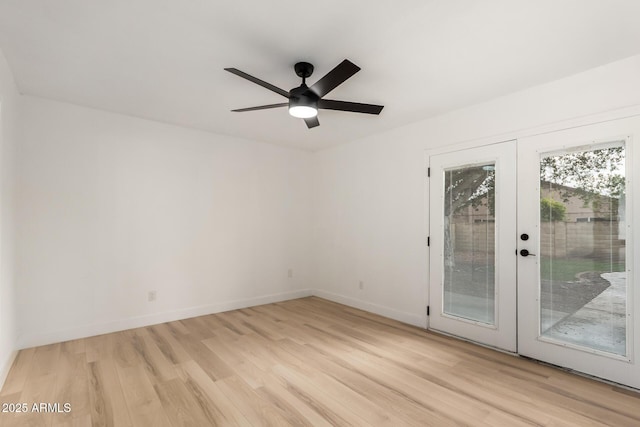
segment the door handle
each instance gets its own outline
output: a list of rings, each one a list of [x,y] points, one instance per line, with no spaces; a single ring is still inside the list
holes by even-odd
[[[524,257],[531,256],[535,256],[537,255],[530,253],[527,249],[523,249],[521,250],[520,251],[520,255]]]

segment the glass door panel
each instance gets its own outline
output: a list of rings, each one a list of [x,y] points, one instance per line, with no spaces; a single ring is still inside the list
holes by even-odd
[[[495,162],[485,164],[444,170],[445,201],[444,206],[444,287],[443,310],[446,314],[491,325],[495,325],[495,219],[494,215],[495,199]]]
[[[540,160],[540,332],[542,338],[623,356],[627,354],[626,344],[627,316],[625,199],[625,151],[624,140],[601,148],[543,154]]]

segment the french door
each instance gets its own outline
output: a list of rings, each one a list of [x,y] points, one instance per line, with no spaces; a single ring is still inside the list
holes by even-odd
[[[564,130],[459,152],[431,156],[430,205],[430,328],[613,381],[640,388],[640,327],[636,311],[640,304],[640,291],[634,290],[634,273],[639,266],[634,254],[640,254],[639,240],[633,219],[640,210],[633,188],[640,188],[640,174],[633,174],[633,165],[640,165],[640,150],[634,150],[633,142],[640,139],[640,118],[634,117]]]
[[[513,141],[430,157],[430,310],[429,327],[512,352],[516,351],[516,283],[515,242],[516,224],[515,212],[516,189],[516,143]]]
[[[635,194],[640,176],[632,171],[640,162],[633,143],[640,140],[640,118],[635,117],[592,125],[521,139],[518,144],[518,233],[531,236],[527,241],[519,240],[519,250],[528,250],[529,256],[518,255],[518,352],[524,355],[634,387],[640,388],[640,329],[637,316],[640,298],[634,278],[639,263],[632,254],[638,254],[637,221],[633,221],[640,197]]]

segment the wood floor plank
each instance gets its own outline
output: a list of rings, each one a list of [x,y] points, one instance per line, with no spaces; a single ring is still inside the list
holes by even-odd
[[[89,395],[89,377],[87,371],[87,365],[84,353],[75,353],[78,347],[74,345],[67,346],[63,343],[56,372],[56,382],[54,398],[54,402],[59,403],[62,407],[66,404],[70,405],[71,412],[64,411],[56,415],[54,420],[54,424],[73,424],[73,418],[82,418],[91,415],[91,403]]]
[[[232,369],[200,340],[198,340],[191,336],[183,336],[178,339],[178,341],[190,355],[192,359],[202,366],[205,371],[214,381],[234,375]]]
[[[171,333],[164,323],[159,325],[155,325],[148,328],[151,336],[155,343],[168,360],[175,365],[190,360],[191,356],[188,353],[179,343]]]
[[[18,392],[21,392],[31,368],[33,359],[37,348],[30,348],[19,351],[16,357],[5,381],[5,384],[0,392],[0,396],[11,395]]]
[[[29,370],[28,378],[38,378],[38,377],[50,374],[55,374],[57,364],[61,349],[61,343],[37,347]]]
[[[252,330],[248,328],[242,323],[246,321],[246,316],[242,316],[242,317],[234,315],[234,312],[223,312],[225,313],[220,313],[216,316],[219,322],[227,329],[233,332],[239,336],[241,336],[252,332]]]
[[[86,353],[86,340],[82,339],[78,339],[74,340],[68,341],[61,343],[61,351],[68,353],[75,353],[77,354]]]
[[[89,394],[91,406],[91,414],[92,424],[96,426],[121,426],[125,427],[134,425],[131,421],[127,404],[119,378],[116,364],[112,359],[104,359],[88,363],[87,371],[89,379]]]
[[[189,335],[190,333],[189,329],[184,326],[182,322],[183,321],[174,321],[172,322],[168,322],[164,324],[168,327],[174,337],[177,337],[183,335]]]
[[[141,364],[145,369],[152,383],[164,382],[177,377],[177,374],[174,365],[169,361],[151,338],[151,334],[147,328],[141,328],[135,330],[132,337],[133,345],[141,361]]]
[[[205,326],[210,330],[215,332],[216,331],[224,327],[223,323],[219,320],[218,315],[211,314],[213,315],[209,315],[201,316],[197,319],[200,319]]]
[[[349,387],[342,382],[324,373],[315,367],[310,369],[306,367],[300,369],[302,365],[287,365],[288,372],[283,374],[281,367],[277,366],[273,370],[284,379],[288,389],[293,390],[301,386],[313,399],[316,405],[322,402],[325,396],[330,399],[325,401],[326,407],[334,409],[342,406],[349,414],[342,412],[338,414],[346,419],[353,414],[359,418],[348,422],[359,423],[362,419],[367,425],[386,426],[401,425],[400,419],[396,414],[389,412],[384,408],[377,406],[361,393]],[[293,383],[292,375],[298,380],[308,381],[306,383]],[[311,383],[321,395],[314,394],[311,390]],[[323,390],[333,390],[328,396]]]
[[[306,426],[319,427],[324,426],[328,427],[332,425],[327,419],[307,405],[293,393],[278,379],[271,375],[264,376],[264,385],[258,388],[257,391],[264,399],[280,409],[285,415],[290,423],[297,426]]]
[[[204,342],[206,346],[226,363],[234,374],[246,382],[251,387],[255,389],[264,385],[263,378],[267,375],[267,371],[256,366],[253,361],[244,357],[245,353],[240,352],[238,348],[231,350],[219,344],[212,344],[212,339],[209,339]]]
[[[113,342],[116,335],[120,333],[113,333],[111,334],[107,334],[86,338],[85,343],[85,356],[88,363],[100,360],[113,358]]]
[[[127,368],[117,368],[117,376],[121,384],[122,390],[130,418],[134,426],[143,426],[166,427],[171,425],[160,400],[147,373],[147,369],[141,365]]]
[[[90,413],[80,417],[75,417],[70,419],[60,420],[54,419],[53,424],[52,422],[52,427],[92,427],[93,425]]]
[[[362,413],[357,414],[345,405],[339,402],[339,398],[332,393],[326,393],[315,381],[304,376],[284,365],[280,365],[273,368],[273,372],[285,381],[288,390],[297,398],[308,405],[322,416],[330,423],[334,425],[342,425],[367,426],[371,425],[366,419],[366,415]]]
[[[207,417],[215,421],[215,425],[225,425],[245,427],[252,426],[247,419],[221,390],[215,382],[206,373],[198,364],[191,360],[186,362],[181,365],[182,378],[186,385],[197,399],[199,403],[205,410]]]
[[[260,396],[255,390],[238,377],[234,376],[217,381],[216,384],[220,389],[233,403],[248,421],[255,427],[264,426],[293,426],[281,412],[281,409],[271,405],[269,401]]]
[[[392,388],[403,395],[411,396],[417,401],[424,405],[429,405],[431,409],[443,415],[447,415],[458,423],[464,423],[465,419],[469,420],[473,419],[479,425],[478,420],[484,419],[492,409],[481,404],[465,394],[458,395],[441,384],[422,381],[410,373],[396,367],[385,364],[382,358],[374,358],[365,353],[344,355],[344,360],[350,368],[363,372],[376,372],[371,376],[388,388]]]
[[[289,340],[284,340],[279,343],[279,348],[283,351],[288,352],[303,363],[308,363],[318,367],[323,372],[365,397],[380,408],[385,408],[403,420],[403,424],[420,426],[435,425],[443,426],[448,425],[454,425],[453,420],[440,414],[440,410],[434,410],[429,403],[425,404],[407,395],[393,385],[389,387],[373,373],[359,372],[348,365],[344,366],[344,362],[339,358],[326,353],[310,344],[302,345]]]
[[[136,330],[127,330],[113,336],[113,358],[119,367],[129,367],[138,365],[143,363],[142,355],[135,349],[136,338],[135,336]]]
[[[0,395],[0,403],[13,402],[71,403],[71,413],[0,414],[0,427],[28,426],[65,427],[90,426],[326,426],[330,425],[383,426],[445,426],[462,425],[485,426],[640,426],[640,394],[541,364],[451,338],[315,297],[310,297],[162,324],[19,351]]]
[[[190,388],[182,381],[178,379],[174,379],[165,382],[156,384],[154,387],[162,405],[172,425],[177,427],[217,425],[216,418],[213,414],[206,400],[201,399],[199,395],[193,392],[199,390],[196,388]]]
[[[180,323],[184,328],[188,330],[189,334],[181,334],[184,335],[188,335],[195,339],[201,340],[213,336],[213,330],[205,320],[200,317],[191,318],[180,321]]]

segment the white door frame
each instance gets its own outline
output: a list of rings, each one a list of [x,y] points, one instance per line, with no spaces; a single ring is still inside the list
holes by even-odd
[[[640,330],[637,326],[636,315],[640,306],[640,292],[634,292],[634,272],[638,270],[640,262],[632,256],[639,253],[640,237],[633,223],[633,212],[640,212],[639,197],[633,193],[634,188],[640,188],[639,182],[640,174],[633,174],[633,165],[640,165],[639,150],[634,150],[633,140],[640,141],[640,116],[574,128],[519,140],[518,167],[518,223],[519,233],[528,233],[531,237],[530,241],[520,244],[521,248],[527,248],[533,253],[539,253],[539,159],[542,154],[574,149],[579,147],[584,149],[611,141],[625,141],[626,165],[626,235],[631,244],[626,245],[627,293],[627,355],[620,356],[546,339],[540,335],[539,281],[539,257],[518,257],[518,317],[518,346],[520,354],[540,360],[634,387],[640,388],[640,362],[639,358]]]
[[[430,267],[429,282],[430,311],[429,322],[430,328],[512,352],[516,352],[516,263],[515,259],[516,237],[516,219],[514,214],[516,195],[516,180],[512,178],[516,172],[516,141],[506,142],[449,153],[436,155],[430,157],[430,239],[429,263]],[[444,282],[444,171],[448,169],[495,162],[495,224],[499,225],[495,231],[495,312],[493,325],[454,316],[446,313],[443,306]]]

